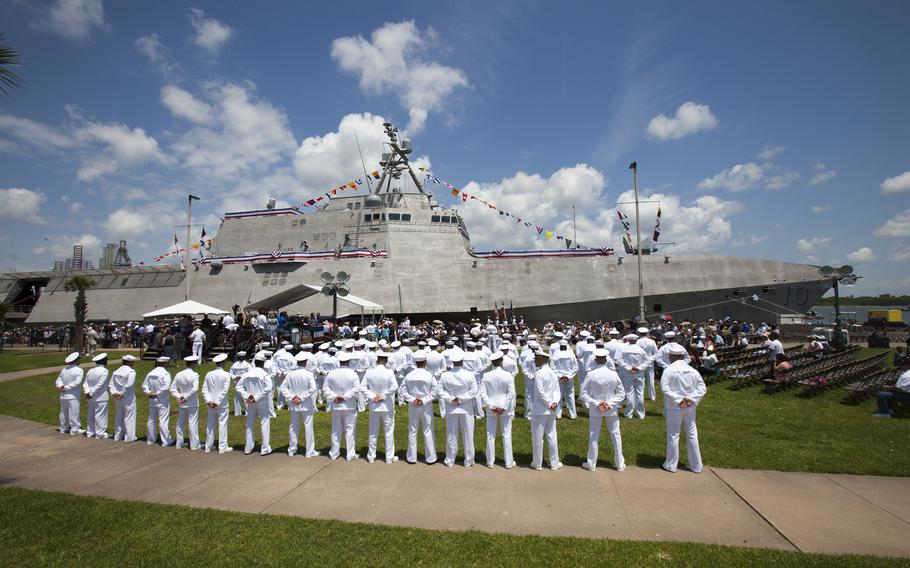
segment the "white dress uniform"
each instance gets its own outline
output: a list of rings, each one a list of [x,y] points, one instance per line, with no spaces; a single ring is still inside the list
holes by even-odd
[[[514,377],[509,371],[495,367],[484,374],[480,389],[480,395],[486,408],[486,444],[485,451],[487,466],[492,468],[495,461],[495,449],[497,429],[501,428],[503,440],[503,452],[504,464],[507,469],[514,467],[515,463],[513,457],[512,448],[511,427],[515,412],[515,401],[516,397]],[[499,416],[494,413],[492,408],[501,408],[505,411]]]
[[[549,449],[549,464],[552,469],[559,469],[562,465],[559,460],[557,435],[556,430],[556,410],[550,410],[550,404],[558,404],[561,398],[559,378],[549,365],[536,368],[534,375],[535,396],[531,412],[532,458],[531,466],[535,469],[541,469],[543,457],[543,441],[545,436]]]
[[[350,461],[358,458],[355,447],[356,425],[358,410],[358,401],[360,393],[360,382],[356,370],[343,366],[328,373],[323,388],[323,394],[332,413],[330,446],[329,459],[336,460],[340,455],[341,436],[345,436],[346,459]],[[340,402],[335,401],[336,397],[341,398]],[[348,356],[343,354],[342,360]]]
[[[475,399],[479,398],[477,383],[474,373],[456,364],[458,360],[452,360],[456,365],[453,370],[444,372],[439,380],[439,397],[446,402],[446,451],[445,464],[450,467],[454,466],[458,448],[458,434],[462,433],[465,459],[464,463],[465,467],[471,467],[474,463],[474,437]],[[454,403],[454,399],[458,399],[459,403]]]
[[[221,368],[216,368],[206,374],[203,382],[202,391],[203,400],[207,407],[206,434],[205,451],[210,452],[214,447],[216,425],[218,430],[218,453],[225,453],[229,451],[228,438],[228,420],[230,409],[228,396],[231,382],[231,374]],[[208,403],[215,403],[216,407],[208,407]]]
[[[464,354],[462,364],[464,370],[472,373],[475,379],[475,387],[476,396],[474,402],[474,414],[475,418],[483,418],[483,404],[479,395],[479,386],[482,380],[484,374],[489,366],[488,360],[482,350],[476,350],[474,351],[468,351]]]
[[[149,399],[149,410],[147,424],[147,441],[149,445],[156,443],[158,437],[156,433],[160,434],[162,446],[169,446],[173,441],[169,434],[170,402],[170,396],[171,374],[163,367],[155,367],[145,377],[142,387],[144,393]]]
[[[316,373],[317,391],[314,400],[318,403],[325,403],[328,411],[328,406],[322,395],[322,389],[326,375],[331,371],[340,367],[339,366],[337,358],[326,351],[321,351],[317,358],[317,369]]]
[[[670,341],[659,348],[657,356],[655,360],[655,364],[665,370],[670,365],[669,356],[669,351],[672,345],[678,345],[675,341]],[[687,352],[685,359],[686,363],[689,363],[691,359]]]
[[[261,438],[261,455],[267,455],[271,453],[270,441],[271,395],[274,384],[271,377],[263,367],[252,367],[238,383],[237,388],[246,404],[247,419],[246,424],[244,454],[251,454],[255,445],[254,428],[257,418],[260,424]],[[253,402],[247,400],[252,396]]]
[[[284,409],[286,401],[285,401],[280,387],[284,380],[287,373],[291,370],[296,368],[296,362],[293,356],[288,353],[284,347],[280,347],[272,356],[272,361],[274,365],[275,371],[273,379],[275,396],[277,399],[276,409],[280,410]]]
[[[385,434],[385,463],[391,463],[396,460],[394,448],[394,431],[395,419],[394,408],[395,402],[394,398],[398,388],[398,383],[392,370],[384,365],[378,365],[365,372],[361,385],[361,389],[367,402],[369,411],[369,427],[367,461],[371,463],[375,460],[377,449],[377,442],[380,426]],[[378,402],[374,400],[377,395],[383,398]]]
[[[614,451],[614,465],[620,472],[626,468],[623,456],[618,411],[626,396],[623,386],[618,374],[604,365],[593,367],[588,373],[586,380],[581,389],[581,400],[589,408],[589,440],[587,456],[586,469],[594,470],[596,466],[599,452],[598,447],[602,421],[606,421],[607,430],[612,439]],[[610,408],[606,411],[602,411],[598,407],[601,402],[607,403]]]
[[[417,438],[418,428],[422,428],[424,436],[424,445],[426,460],[428,464],[436,463],[437,459],[435,444],[434,419],[432,402],[437,396],[437,379],[425,369],[417,368],[408,373],[400,384],[398,392],[399,398],[408,405],[408,445],[406,458],[409,463],[417,463]],[[421,403],[417,404],[418,399]]]
[[[234,407],[234,416],[241,416],[243,412],[243,400],[237,388],[237,386],[244,375],[251,367],[249,362],[242,360],[236,361],[231,365],[229,372],[233,379],[234,391],[233,397]]]
[[[530,419],[533,403],[535,391],[533,382],[534,378],[534,373],[536,370],[533,351],[530,347],[526,347],[520,354],[518,362],[524,376],[524,412],[525,418]]]
[[[664,370],[661,380],[661,387],[664,399],[667,435],[667,456],[663,466],[667,471],[676,472],[679,458],[679,439],[681,427],[685,429],[689,468],[696,473],[700,473],[703,468],[698,440],[696,422],[696,408],[706,393],[706,386],[700,374],[683,360],[673,362]],[[685,409],[679,406],[685,397],[694,403]]]
[[[350,355],[349,367],[357,373],[358,381],[362,381],[364,375],[367,370],[373,366],[373,363],[369,353],[361,349],[353,351]],[[362,392],[358,390],[356,395],[357,409],[358,412],[364,412],[366,409],[366,402]]]
[[[202,360],[204,341],[205,343],[205,333],[200,329],[196,329],[188,335],[192,342],[192,355],[199,357],[200,362]]]
[[[444,372],[448,369],[448,366],[445,358],[442,353],[434,350],[431,350],[426,353],[426,370],[432,374],[433,376],[438,378]]]
[[[575,353],[578,366],[578,376],[579,393],[585,379],[587,371],[592,365],[594,347],[593,338],[590,343],[586,339],[592,336],[588,336],[575,344]]]
[[[551,357],[549,365],[552,370],[556,373],[560,380],[559,384],[561,395],[560,404],[557,411],[556,418],[561,419],[564,407],[568,409],[569,417],[573,420],[577,418],[575,391],[575,378],[578,372],[578,362],[575,354],[566,347],[565,349],[561,348]],[[568,377],[564,383],[562,377]]]
[[[649,386],[649,397],[652,401],[656,400],[655,379],[655,360],[659,357],[658,348],[654,340],[647,336],[643,336],[638,339],[636,343],[645,353],[651,360],[651,364],[647,367],[646,374],[647,382]]]
[[[611,358],[615,363],[617,356],[617,351],[623,346],[623,342],[618,339],[614,337],[605,343],[604,347],[609,353]]]
[[[305,457],[313,457],[319,455],[316,451],[313,424],[315,409],[315,395],[318,388],[314,373],[306,369],[307,368],[298,368],[288,373],[281,387],[283,395],[287,402],[290,413],[289,438],[288,455],[294,457],[299,447],[299,439],[300,423],[303,422],[305,442]],[[297,405],[292,402],[296,396],[301,401]]]
[[[184,428],[188,428],[190,450],[198,450],[200,446],[198,425],[199,403],[198,395],[200,378],[195,370],[187,368],[179,372],[175,375],[170,387],[170,393],[178,403],[178,414],[175,432],[176,448],[182,448],[184,440]],[[179,402],[179,398],[184,398],[184,402]]]
[[[503,361],[501,365],[502,369],[512,375],[513,379],[517,376],[518,372],[518,364],[516,358],[511,355],[509,351],[503,351]]]
[[[101,440],[109,437],[107,430],[108,426],[109,378],[109,371],[106,366],[99,365],[87,371],[83,385],[83,392],[89,396],[86,420],[86,434],[88,438],[96,437]]]
[[[77,435],[83,433],[80,422],[80,395],[84,372],[82,368],[74,364],[70,364],[62,369],[55,383],[60,395],[59,432]]]
[[[109,390],[111,395],[123,395],[120,399],[114,398],[115,408],[115,424],[114,441],[132,442],[136,440],[136,407],[135,388],[136,372],[131,366],[123,365],[112,374]]]
[[[642,349],[635,344],[627,344],[617,349],[615,362],[627,396],[627,402],[624,413],[627,418],[632,418],[633,412],[641,419],[645,418],[644,399],[644,383],[645,373],[648,367],[652,362]],[[638,372],[633,372],[632,368],[637,368]]]

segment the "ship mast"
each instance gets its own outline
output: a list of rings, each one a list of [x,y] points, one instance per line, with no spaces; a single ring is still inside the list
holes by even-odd
[[[637,243],[638,287],[639,311],[639,323],[646,322],[645,317],[645,310],[642,275],[642,254],[639,207],[639,198],[637,184],[637,162],[633,161],[628,168],[633,169],[633,180],[635,204]]]
[[[389,121],[383,124],[386,133],[389,138],[388,144],[390,151],[383,153],[380,164],[383,168],[382,175],[374,193],[378,194],[382,192],[383,185],[387,185],[387,190],[390,191],[392,179],[399,179],[402,172],[407,171],[421,193],[426,193],[416,173],[412,167],[408,156],[412,151],[410,140],[400,138],[398,131]]]

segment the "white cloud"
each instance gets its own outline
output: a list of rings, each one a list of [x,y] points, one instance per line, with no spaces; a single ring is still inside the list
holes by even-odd
[[[819,162],[814,165],[813,170],[816,172],[807,184],[810,186],[818,185],[834,178],[837,174],[836,170],[828,169],[824,163]]]
[[[890,260],[903,261],[910,261],[910,244],[903,242],[892,245],[891,250],[889,257]]]
[[[88,144],[100,144],[102,151],[84,158],[76,176],[81,181],[90,181],[131,167],[151,162],[166,164],[171,161],[160,149],[157,140],[138,127],[132,129],[125,125],[116,123],[102,123],[84,119],[79,115],[78,110],[70,109],[78,124],[75,134],[75,139]]]
[[[717,118],[711,113],[709,105],[688,101],[679,106],[674,117],[661,114],[652,118],[647,127],[647,132],[650,137],[663,141],[681,138],[700,131],[710,130],[717,126]]]
[[[769,235],[765,234],[758,234],[760,235],[743,236],[731,242],[731,246],[753,246],[761,243],[766,241]]]
[[[36,25],[62,37],[77,41],[86,41],[95,29],[103,29],[105,25],[104,9],[102,0],[57,0],[50,7],[48,11]]]
[[[170,50],[161,43],[159,35],[156,32],[137,39],[134,44],[137,50],[148,59],[149,63],[156,67],[159,72],[166,76],[170,76],[177,70],[178,66],[171,56]]]
[[[822,204],[820,205],[814,205],[810,207],[810,211],[815,214],[823,213],[831,210],[831,204]]]
[[[862,247],[857,250],[846,255],[848,260],[855,263],[868,262],[876,260],[876,256],[871,248],[867,247]]]
[[[905,171],[903,173],[893,177],[885,179],[880,185],[882,192],[886,194],[895,193],[910,192],[910,171]]]
[[[881,238],[894,237],[906,237],[910,236],[910,207],[887,221],[885,224],[874,231],[874,235]]]
[[[228,25],[214,18],[206,18],[203,11],[193,7],[190,12],[190,21],[196,32],[194,43],[212,54],[217,54],[226,42],[231,39],[234,33],[232,28]]]
[[[783,146],[764,146],[760,152],[757,156],[758,159],[764,161],[771,161],[776,157],[784,153],[787,147]]]
[[[797,172],[785,170],[770,162],[759,164],[751,161],[744,164],[737,164],[720,172],[712,177],[704,179],[699,183],[698,187],[705,190],[724,189],[735,192],[744,191],[763,184],[768,190],[777,190],[788,186],[799,179],[801,175]]]
[[[212,107],[204,102],[196,98],[188,92],[180,88],[173,85],[167,85],[161,89],[161,101],[165,106],[174,116],[188,120],[197,124],[206,124],[211,122],[213,117]]]
[[[74,142],[71,137],[55,129],[35,121],[6,114],[0,114],[0,129],[24,142],[30,146],[40,150],[51,151],[69,148],[73,146]]]
[[[263,171],[273,166],[291,154],[296,146],[296,141],[289,128],[286,113],[267,102],[253,97],[255,86],[251,84],[208,84],[206,91],[212,102],[213,124],[196,127],[183,134],[173,145],[176,155],[180,156],[184,165],[201,175],[222,178],[240,175],[250,171]]]
[[[0,189],[0,218],[5,218],[17,221],[21,221],[34,224],[45,224],[46,222],[40,215],[40,206],[47,199],[43,192],[31,190],[23,188],[10,188],[8,189]]]
[[[457,89],[471,87],[467,77],[461,69],[445,66],[433,61],[426,61],[422,59],[437,42],[437,33],[431,27],[421,33],[412,20],[396,23],[387,23],[373,31],[369,40],[360,35],[337,38],[332,42],[331,55],[342,70],[358,74],[360,87],[366,93],[378,94],[391,93],[398,95],[401,103],[409,112],[410,121],[407,128],[412,134],[422,130],[429,113],[441,110],[447,98]]]
[[[805,238],[797,240],[796,247],[797,251],[806,255],[829,247],[832,239],[828,237],[815,237],[813,238]]]
[[[71,258],[73,250],[73,245],[82,245],[83,249],[83,258],[86,260],[92,260],[97,266],[97,259],[100,253],[101,240],[97,236],[87,233],[80,236],[69,236],[63,235],[32,249],[32,254],[36,256],[40,256],[58,259]]]
[[[108,216],[104,224],[105,229],[109,234],[121,236],[125,238],[137,236],[143,233],[147,228],[149,224],[149,216],[137,210],[126,207],[112,212]]]

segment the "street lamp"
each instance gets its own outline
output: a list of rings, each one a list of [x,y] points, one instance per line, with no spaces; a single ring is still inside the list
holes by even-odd
[[[326,271],[321,274],[321,279],[323,283],[321,293],[325,295],[333,297],[333,307],[332,318],[334,323],[337,318],[337,300],[338,296],[344,297],[349,294],[349,290],[347,283],[350,279],[350,275],[343,271],[340,271],[334,275]]]
[[[826,265],[819,268],[818,271],[823,277],[831,280],[834,291],[835,324],[840,324],[839,285],[851,286],[855,284],[860,277],[853,273],[853,267],[849,265],[844,265],[836,268]]]

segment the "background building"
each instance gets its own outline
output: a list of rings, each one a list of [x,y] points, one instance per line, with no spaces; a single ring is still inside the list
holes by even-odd
[[[113,243],[107,243],[104,248],[99,264],[99,268],[103,269],[114,268],[114,262],[117,252],[117,245]]]
[[[113,263],[113,267],[118,268],[127,268],[133,266],[127,250],[127,245],[125,240],[120,240]]]

